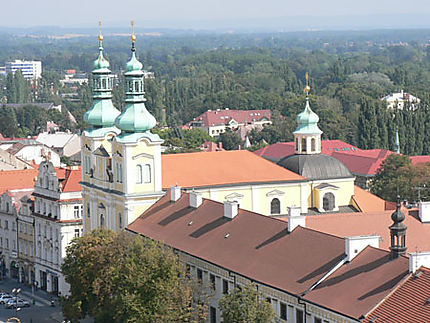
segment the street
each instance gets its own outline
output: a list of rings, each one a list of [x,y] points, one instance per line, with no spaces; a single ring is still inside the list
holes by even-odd
[[[31,305],[18,311],[14,309],[6,309],[4,305],[0,305],[0,322],[5,322],[12,317],[16,317],[20,319],[22,323],[45,323],[62,322],[63,318],[62,317],[61,308],[58,303],[58,298],[51,295],[43,291],[39,290],[35,292],[33,298],[31,287],[19,283],[15,280],[11,279],[5,279],[0,282],[0,291],[11,293],[12,289],[16,288],[20,288],[21,290],[19,297],[29,301]],[[53,299],[55,306],[51,307],[51,299]],[[34,298],[35,304],[32,303]]]

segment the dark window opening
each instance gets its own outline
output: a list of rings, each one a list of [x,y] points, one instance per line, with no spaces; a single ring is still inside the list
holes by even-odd
[[[280,318],[284,320],[287,320],[287,306],[286,304],[281,302],[280,305]]]
[[[280,211],[280,200],[278,198],[274,198],[271,202],[271,214],[278,214],[282,213]]]
[[[329,192],[329,193],[324,194],[323,201],[323,209],[326,211],[330,211],[334,209],[335,205],[335,197],[333,193]]]
[[[223,294],[228,294],[229,289],[228,282],[227,280],[223,280]]]
[[[303,311],[298,309],[296,311],[296,322],[299,323],[304,323],[304,318]]]

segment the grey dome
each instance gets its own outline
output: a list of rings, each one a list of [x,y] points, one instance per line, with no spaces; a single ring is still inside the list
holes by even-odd
[[[282,158],[277,164],[310,180],[332,179],[341,178],[349,178],[354,177],[345,165],[334,157],[323,154],[317,154],[305,155],[295,154]]]

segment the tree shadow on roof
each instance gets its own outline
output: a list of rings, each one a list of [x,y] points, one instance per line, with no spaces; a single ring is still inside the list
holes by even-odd
[[[194,208],[189,207],[185,207],[173,213],[159,222],[158,224],[163,225],[161,226],[166,226],[172,222],[177,220],[181,218],[186,215],[195,210]]]
[[[221,217],[201,227],[195,231],[190,234],[190,236],[194,238],[198,238],[212,230],[216,229],[217,227],[221,226],[226,223],[230,222],[231,220],[225,217]]]
[[[288,231],[284,229],[283,230],[279,232],[273,236],[263,242],[257,246],[256,245],[255,249],[259,249],[284,237],[287,235],[288,235]]]

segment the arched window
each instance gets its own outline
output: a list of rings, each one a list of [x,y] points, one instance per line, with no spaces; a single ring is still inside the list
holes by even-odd
[[[136,168],[136,182],[137,184],[141,184],[142,182],[142,176],[143,174],[142,167],[141,165],[137,165]]]
[[[326,211],[330,211],[334,209],[335,207],[335,197],[333,193],[329,192],[325,194],[324,193],[323,200],[323,209]]]
[[[302,138],[302,145],[301,150],[302,152],[306,152],[307,149],[306,144],[306,138]]]
[[[316,142],[315,138],[312,138],[311,141],[311,151],[314,152],[315,152],[316,148]]]
[[[149,164],[145,164],[143,170],[143,182],[146,183],[151,183],[151,166]]]
[[[104,214],[101,214],[100,217],[100,227],[104,227],[105,221]]]
[[[274,198],[271,202],[271,214],[280,214],[280,200],[278,198]]]

